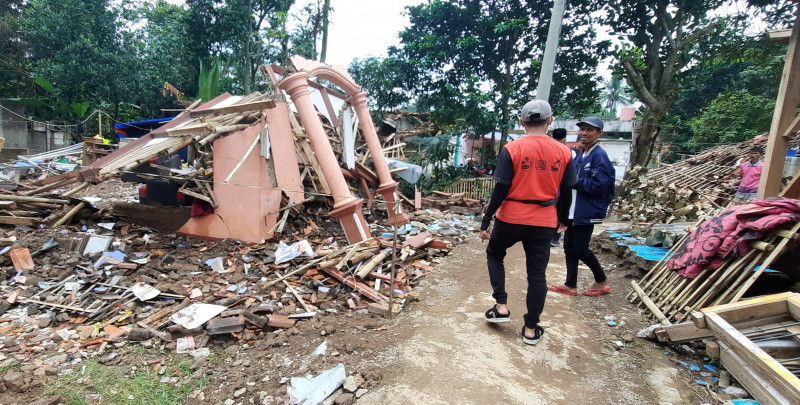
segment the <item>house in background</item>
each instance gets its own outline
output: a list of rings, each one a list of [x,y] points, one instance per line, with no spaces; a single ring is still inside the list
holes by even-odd
[[[25,118],[23,103],[14,101],[2,100],[0,104],[0,135],[5,141],[0,152],[0,159],[5,161],[17,159],[17,155],[30,155],[62,148],[71,145],[71,136],[70,127],[60,123],[31,121]]]
[[[621,182],[625,174],[630,158],[635,132],[638,128],[638,122],[633,120],[635,111],[634,107],[623,107],[619,119],[604,119],[604,133],[598,142],[606,151],[615,168],[615,178]],[[456,138],[456,151],[452,165],[461,166],[465,165],[468,159],[474,159],[481,164],[481,149],[485,147],[493,147],[497,149],[501,135],[498,131],[477,137],[469,134],[463,134]],[[575,145],[578,135],[577,118],[561,119],[556,119],[549,129],[558,128],[567,128],[567,145],[571,147]],[[509,131],[508,140],[514,140],[525,134],[520,126]],[[491,143],[493,137],[495,142]]]

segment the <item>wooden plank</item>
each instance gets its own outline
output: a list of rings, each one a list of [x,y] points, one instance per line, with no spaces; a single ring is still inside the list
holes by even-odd
[[[706,327],[699,327],[693,318],[693,322],[685,322],[656,328],[655,332],[660,342],[682,342],[698,340],[713,336],[713,331]],[[744,335],[756,334],[768,327],[779,327],[783,325],[790,325],[794,323],[794,319],[784,314],[779,316],[761,318],[733,324],[732,325]],[[703,323],[705,319],[703,316]]]
[[[790,139],[796,135],[796,133],[800,128],[800,115],[797,115],[785,131],[782,133],[782,137],[784,137]]]
[[[787,308],[789,313],[796,319],[800,320],[800,297],[796,296],[792,296],[787,299]]]
[[[16,217],[0,216],[0,224],[19,225],[26,225],[31,226],[35,225],[41,221],[41,218],[23,217]]]
[[[783,43],[789,43],[791,38],[792,30],[790,29],[784,29],[780,30],[773,30],[767,32],[768,38],[771,41]]]
[[[55,183],[71,178],[78,178],[78,172],[79,171],[75,170],[58,175],[50,176],[43,179],[32,182],[31,184],[38,186],[44,186],[50,184]]]
[[[734,352],[729,346],[722,342],[717,342],[720,349],[720,359],[723,365],[744,387],[751,395],[761,403],[765,405],[783,405],[792,403],[789,399],[783,396],[778,390],[771,386],[769,381],[749,367],[746,361]]]
[[[779,315],[788,312],[787,298],[791,297],[794,293],[786,292],[788,293],[777,294],[751,299],[745,301],[726,304],[701,309],[701,311],[707,319],[708,313],[714,313],[721,317],[727,322],[733,324],[760,318]]]
[[[719,341],[722,349],[722,344],[730,348],[731,352],[742,360],[744,366],[751,369],[767,382],[767,386],[772,386],[783,399],[788,399],[788,402],[775,402],[779,403],[800,403],[800,380],[782,365],[765,352],[724,319],[721,314],[714,311],[703,310],[707,324]],[[772,306],[776,304],[775,297],[768,296],[738,304],[743,312],[752,313],[755,307]],[[735,307],[727,307],[724,311],[729,318],[734,318],[737,310]],[[785,312],[788,312],[787,297],[783,297]],[[772,395],[765,399],[772,400]],[[761,400],[765,398],[756,398]]]
[[[789,145],[789,139],[780,135],[782,135],[796,116],[797,109],[800,98],[800,6],[795,13],[795,19],[785,61],[781,82],[772,121],[766,150],[763,170],[757,194],[759,198],[779,196],[786,155]]]
[[[211,199],[212,201],[211,203],[213,208],[217,208],[219,204],[217,199],[209,181],[194,180],[196,184],[204,186],[208,195]]]
[[[656,328],[655,332],[657,337],[660,342],[677,342],[697,340],[713,336],[713,332],[709,329],[705,328],[699,328],[690,321]]]
[[[250,111],[258,111],[270,108],[275,108],[276,106],[275,100],[269,100],[257,101],[255,102],[239,104],[218,108],[203,109],[191,111],[191,116],[194,118],[205,116],[213,114],[221,115],[233,113],[238,113]]]
[[[800,198],[800,172],[797,172],[792,179],[788,185],[781,191],[780,195],[781,197],[792,198],[796,199]]]

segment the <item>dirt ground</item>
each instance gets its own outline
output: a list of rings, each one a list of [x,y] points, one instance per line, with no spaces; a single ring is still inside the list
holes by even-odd
[[[521,341],[519,330],[523,324],[525,286],[524,253],[519,245],[512,248],[506,260],[512,323],[497,326],[483,321],[483,312],[493,304],[485,264],[484,245],[476,237],[447,257],[434,273],[426,279],[423,300],[393,329],[402,334],[401,342],[391,350],[391,357],[379,386],[360,399],[359,403],[401,404],[410,403],[443,404],[569,404],[592,403],[615,404],[687,404],[700,402],[688,372],[680,369],[674,351],[635,337],[636,332],[650,324],[625,298],[629,283],[615,256],[601,255],[612,287],[611,293],[599,297],[571,296],[550,292],[542,318],[546,333],[537,346],[526,346]],[[563,250],[552,247],[548,282],[563,282],[565,274]],[[579,288],[591,284],[591,272],[583,267],[579,277]],[[619,326],[609,327],[607,319],[614,319]],[[623,347],[618,347],[615,341],[623,342]]]

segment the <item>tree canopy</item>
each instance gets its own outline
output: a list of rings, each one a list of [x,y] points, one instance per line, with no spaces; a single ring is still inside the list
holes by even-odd
[[[790,2],[780,1],[752,0],[743,12],[726,15],[717,15],[732,2],[721,0],[607,0],[604,21],[618,38],[622,45],[618,52],[619,69],[633,89],[638,100],[643,104],[642,125],[639,133],[635,140],[631,159],[633,163],[644,165],[648,163],[659,133],[661,121],[678,98],[683,88],[703,83],[692,83],[691,79],[704,63],[712,59],[721,46],[741,34],[756,14],[764,20],[776,22],[787,21],[784,13],[794,9]],[[724,104],[721,99],[717,106],[728,105],[734,100],[730,97]],[[730,37],[724,36],[725,32],[737,34]],[[697,120],[694,128],[701,128]]]
[[[408,9],[411,24],[401,32],[400,56],[415,68],[415,76],[406,83],[421,109],[430,110],[435,119],[448,124],[460,123],[481,133],[497,129],[502,133],[501,142],[505,142],[509,127],[514,123],[513,110],[532,98],[536,86],[550,18],[551,2],[513,0],[505,1],[483,0],[434,0]],[[551,102],[556,110],[567,114],[592,108],[597,105],[598,88],[597,65],[606,53],[607,42],[597,40],[597,34],[593,27],[596,21],[592,15],[596,2],[579,0],[568,2],[560,44],[560,53],[554,75]]]
[[[180,6],[163,0],[6,0],[0,4],[0,99],[24,100],[30,118],[80,123],[94,110],[102,109],[121,121],[168,116],[187,99],[215,96],[209,88],[241,94],[265,88],[265,82],[257,67],[264,63],[283,63],[292,53],[320,60],[327,55],[327,22],[336,16],[330,0],[188,0]],[[640,103],[643,124],[634,145],[633,162],[646,164],[657,141],[674,142],[680,150],[692,152],[713,144],[746,138],[767,128],[783,64],[785,45],[764,43],[753,23],[773,29],[788,27],[798,4],[789,0],[600,0],[571,0],[566,6],[550,101],[557,116],[567,117],[612,110],[625,101],[626,86]],[[349,67],[353,76],[368,92],[373,110],[405,108],[428,112],[438,126],[454,133],[496,134],[502,143],[516,122],[516,109],[535,95],[553,1],[519,0],[430,0],[406,9],[410,23],[399,32],[400,43],[388,50],[388,56],[355,59]],[[601,63],[610,63],[615,75],[599,75]]]

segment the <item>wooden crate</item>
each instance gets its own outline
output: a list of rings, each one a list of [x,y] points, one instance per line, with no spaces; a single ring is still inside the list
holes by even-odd
[[[783,365],[791,359],[774,358],[736,328],[733,324],[765,318],[787,317],[793,320],[792,325],[800,320],[800,294],[792,293],[782,293],[719,306],[704,308],[701,311],[707,327],[712,330],[719,343],[721,360],[726,369],[762,404],[800,404],[800,379]],[[795,326],[787,326],[786,330],[792,333]],[[795,335],[788,338],[798,340],[799,336]]]
[[[487,177],[482,177],[480,178],[463,178],[448,186],[443,191],[450,194],[454,194],[465,193],[465,197],[478,200],[485,197],[489,198],[494,187],[494,179]]]

